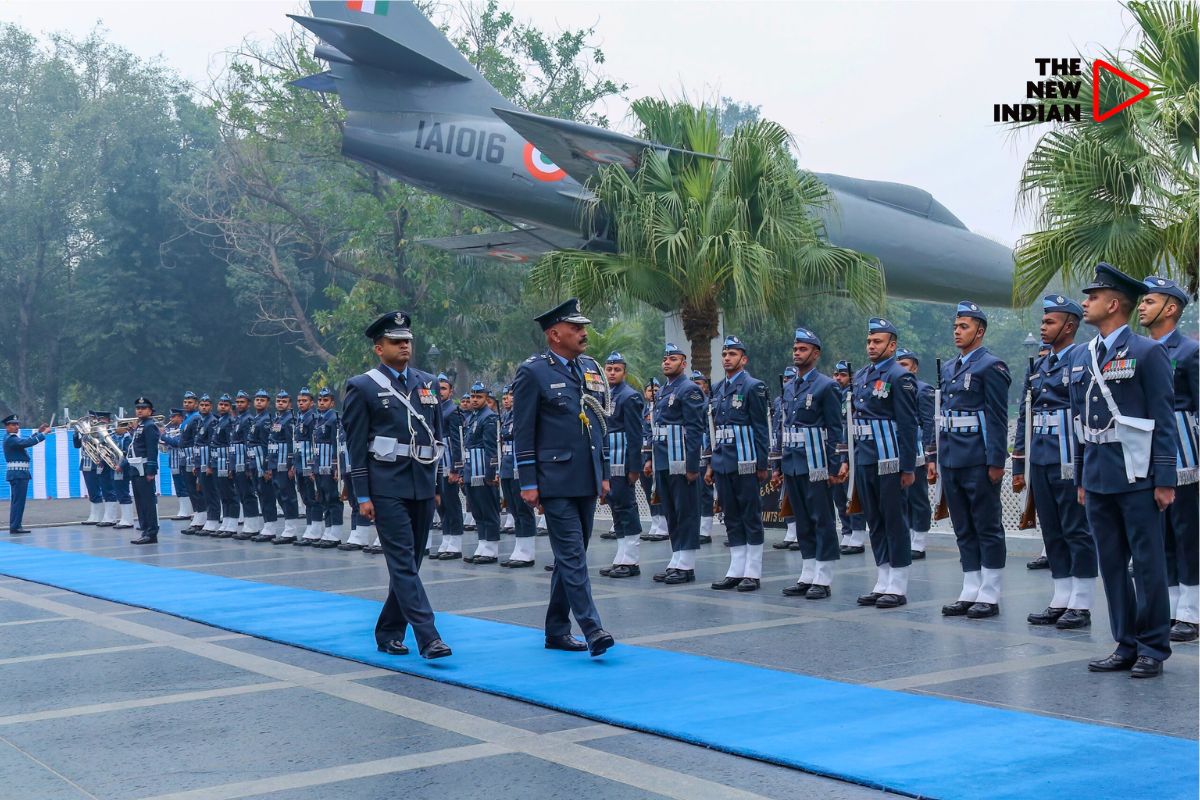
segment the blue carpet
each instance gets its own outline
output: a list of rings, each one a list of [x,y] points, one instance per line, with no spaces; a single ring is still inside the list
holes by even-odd
[[[541,631],[520,626],[439,613],[437,626],[455,651],[453,657],[435,661],[379,654],[374,647],[373,626],[380,604],[364,599],[0,542],[0,573],[339,657],[521,700],[613,724],[862,784],[920,797],[1001,799],[1142,797],[1164,800],[1197,796],[1197,742],[820,679],[692,655],[620,644],[602,658],[543,650]]]

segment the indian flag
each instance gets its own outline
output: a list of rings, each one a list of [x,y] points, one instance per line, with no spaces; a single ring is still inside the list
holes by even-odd
[[[348,9],[355,11],[377,15],[387,15],[389,6],[389,0],[347,0],[346,5]]]

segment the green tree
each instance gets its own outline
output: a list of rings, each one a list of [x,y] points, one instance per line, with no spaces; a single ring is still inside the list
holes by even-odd
[[[1134,48],[1104,55],[1104,59],[1149,86],[1151,95],[1098,124],[1090,118],[1059,124],[1041,136],[1025,163],[1020,184],[1019,207],[1035,210],[1037,229],[1021,238],[1016,249],[1015,303],[1029,304],[1055,276],[1072,283],[1086,279],[1097,261],[1109,261],[1139,278],[1155,272],[1171,274],[1196,290],[1200,208],[1200,175],[1197,168],[1200,140],[1200,43],[1197,4],[1188,2],[1131,2],[1125,5],[1137,24]],[[1101,80],[1100,108],[1113,108],[1131,95],[1125,81]],[[1078,97],[1085,108],[1093,104],[1092,86],[1085,80]]]
[[[644,303],[667,314],[678,311],[693,354],[693,367],[707,374],[711,371],[709,344],[719,331],[721,309],[729,310],[739,323],[789,319],[801,296],[846,293],[864,308],[883,303],[883,279],[875,261],[857,252],[829,245],[814,210],[833,202],[827,188],[812,175],[798,169],[788,149],[790,138],[781,126],[765,120],[744,121],[729,137],[721,134],[719,112],[712,107],[643,99],[632,104],[645,138],[677,149],[645,152],[634,175],[617,166],[602,169],[592,188],[597,198],[591,210],[605,215],[617,232],[617,254],[570,251],[551,253],[534,266],[530,279],[541,291],[577,294],[589,308],[615,299]]]

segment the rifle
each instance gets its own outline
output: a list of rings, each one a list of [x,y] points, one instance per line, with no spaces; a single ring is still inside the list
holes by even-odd
[[[847,515],[862,514],[861,500],[858,496],[855,477],[853,402],[854,383],[852,377],[849,391],[847,395],[846,404],[847,454],[848,477],[847,498]],[[847,361],[847,369],[853,377],[852,365]]]
[[[1018,525],[1018,530],[1026,530],[1036,528],[1037,524],[1036,510],[1029,481],[1031,444],[1032,438],[1032,379],[1034,367],[1034,357],[1028,357],[1028,370],[1025,391],[1025,423],[1024,442],[1025,474],[1026,482],[1024,494],[1023,510]]]
[[[503,457],[503,445],[501,432],[502,424],[502,418],[497,414],[496,440],[497,452],[497,479],[498,483]],[[507,508],[507,504],[502,491],[500,497],[500,510],[504,512]]]
[[[940,459],[940,438],[942,418],[941,400],[942,392],[942,362],[939,357],[936,361],[937,381],[935,391],[935,412],[934,416],[935,432],[935,459]],[[935,481],[934,500],[935,511],[933,516],[934,522],[947,518],[949,514],[941,476],[940,463]]]
[[[654,479],[653,456],[653,446],[654,409],[657,401],[657,393],[652,379],[647,385],[650,387],[651,399],[651,412],[650,410],[652,432],[651,441],[649,446],[650,454],[650,462],[652,466],[652,489],[651,496],[648,500],[649,504],[654,505],[661,502],[657,485],[657,481]]]
[[[715,421],[713,413],[711,396],[706,403],[706,412],[708,427],[708,446],[707,458],[708,468],[712,469],[713,452],[716,444],[716,434]],[[712,510],[714,515],[721,513],[721,508],[719,498],[714,490],[714,497]],[[768,414],[770,413],[768,405]]]
[[[782,445],[775,435],[774,422],[772,413],[773,403],[769,397],[767,410],[768,416],[769,454],[769,461],[774,460],[778,462],[777,468],[782,472]],[[778,516],[781,520],[794,514],[784,482],[781,480],[779,486],[780,498],[778,504]],[[781,426],[786,416],[784,405],[786,399],[785,380],[782,374],[778,378],[779,382],[781,402]],[[779,454],[775,455],[778,449]]]

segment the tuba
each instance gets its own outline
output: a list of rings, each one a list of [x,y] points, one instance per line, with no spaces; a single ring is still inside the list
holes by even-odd
[[[82,417],[76,420],[68,420],[67,427],[79,436],[81,444],[80,448],[94,463],[103,464],[114,470],[119,469],[123,456],[122,451],[112,439],[107,425],[99,424],[91,417]]]

